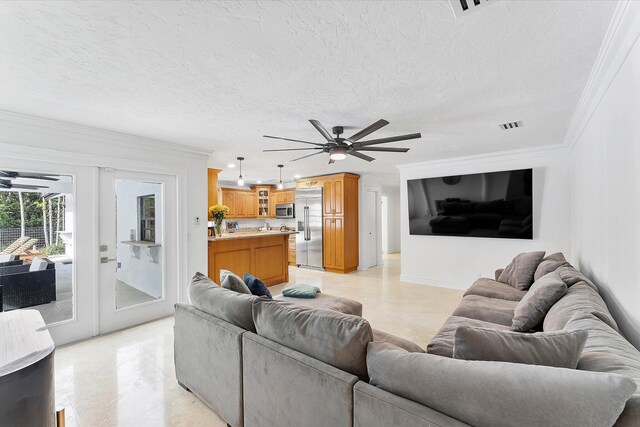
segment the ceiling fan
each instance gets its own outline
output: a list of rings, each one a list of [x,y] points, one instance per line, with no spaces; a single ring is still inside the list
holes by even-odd
[[[343,160],[350,155],[369,162],[375,160],[374,158],[362,153],[363,151],[376,152],[400,152],[405,153],[409,151],[409,148],[375,147],[371,146],[387,143],[420,138],[422,134],[416,133],[363,141],[361,139],[385,126],[389,124],[387,120],[381,119],[348,138],[343,138],[340,136],[344,131],[344,126],[336,126],[332,128],[332,132],[337,136],[332,136],[321,123],[316,120],[309,120],[314,127],[320,132],[327,142],[322,144],[294,139],[264,135],[267,138],[282,140],[312,145],[314,147],[302,148],[268,149],[262,151],[267,152],[316,150],[317,152],[291,160],[296,161],[320,154],[325,153],[329,153],[330,157],[329,164],[333,163],[337,160]]]
[[[47,186],[35,185],[18,184],[14,184],[8,179],[4,179],[0,178],[0,189],[24,189],[35,190],[44,188],[48,188]]]
[[[59,178],[52,174],[48,174],[26,173],[22,172],[6,171],[0,170],[0,179],[10,180],[18,178],[29,179],[35,179],[51,181],[59,181]]]

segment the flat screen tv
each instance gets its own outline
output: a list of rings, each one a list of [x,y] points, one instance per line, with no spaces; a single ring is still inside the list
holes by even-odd
[[[523,239],[533,239],[533,232],[532,169],[516,170],[408,180],[407,182],[410,235],[431,235]]]

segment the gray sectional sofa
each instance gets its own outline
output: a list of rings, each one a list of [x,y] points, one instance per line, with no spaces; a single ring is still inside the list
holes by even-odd
[[[550,310],[539,329],[544,331],[587,330],[589,334],[576,370],[515,363],[459,360],[453,358],[454,332],[458,326],[478,326],[501,330],[510,330],[515,305],[528,293],[491,279],[479,279],[467,291],[461,303],[427,347],[427,353],[409,341],[372,329],[366,320],[361,318],[362,308],[357,302],[324,295],[316,300],[285,301],[279,296],[274,301],[235,292],[216,286],[204,276],[197,274],[189,288],[190,304],[177,304],[175,322],[175,354],[176,376],[181,385],[195,394],[231,426],[460,426],[467,425],[488,426],[603,425],[640,426],[640,391],[636,391],[636,383],[640,385],[640,353],[623,338],[596,287],[578,271],[554,254],[541,264],[547,271],[558,269],[569,290]]]

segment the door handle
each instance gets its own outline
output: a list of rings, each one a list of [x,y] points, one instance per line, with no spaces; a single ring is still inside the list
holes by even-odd
[[[101,257],[100,259],[100,263],[104,264],[109,262],[116,261],[118,260],[115,258]]]

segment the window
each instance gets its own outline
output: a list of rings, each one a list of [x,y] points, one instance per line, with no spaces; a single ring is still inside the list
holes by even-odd
[[[155,228],[155,196],[153,195],[138,196],[139,206],[140,240],[142,241],[155,242],[156,235]]]

